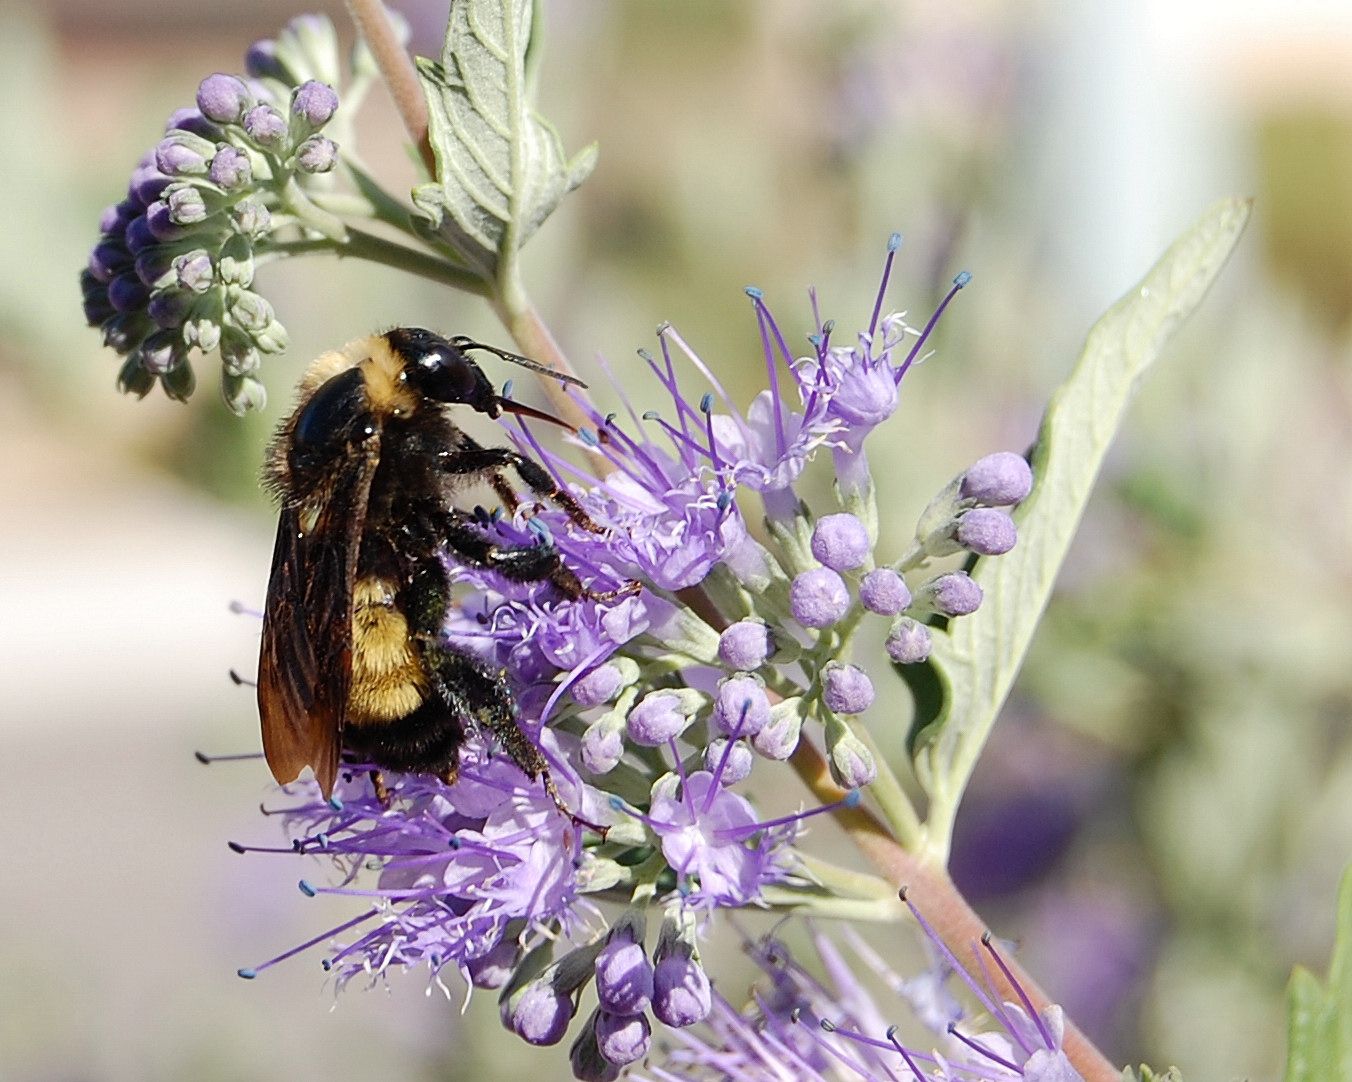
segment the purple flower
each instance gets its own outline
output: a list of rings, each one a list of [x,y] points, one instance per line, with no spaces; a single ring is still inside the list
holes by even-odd
[[[872,705],[875,696],[873,684],[867,673],[857,665],[834,663],[828,663],[822,674],[822,688],[823,700],[828,708],[838,714],[852,715],[862,713]]]
[[[869,611],[883,615],[894,616],[904,611],[911,604],[912,596],[902,576],[890,568],[877,568],[864,576],[860,583],[859,592],[861,604]]]
[[[746,799],[722,787],[713,773],[699,770],[681,782],[679,795],[662,794],[655,798],[646,822],[660,840],[662,851],[669,865],[691,886],[686,900],[694,906],[741,906],[757,897],[762,884],[783,877],[778,863],[784,847],[796,833],[792,824],[765,828]]]
[[[794,618],[805,627],[819,629],[830,627],[844,616],[850,605],[850,595],[844,581],[836,571],[824,567],[805,571],[795,577],[791,585],[790,604]]]
[[[856,516],[846,513],[825,515],[815,523],[810,543],[813,556],[826,567],[838,572],[844,572],[860,567],[866,560],[872,548],[866,527]]]
[[[1015,524],[1008,514],[995,508],[977,507],[960,516],[957,520],[954,538],[963,548],[983,556],[1001,555],[1011,550],[1016,544],[1017,536]]]
[[[291,101],[291,113],[312,130],[316,130],[327,124],[337,110],[339,102],[338,96],[332,87],[316,80],[308,80],[297,88],[293,93]]]
[[[984,506],[1006,506],[1018,503],[1027,497],[1032,487],[1032,474],[1028,463],[1023,457],[1011,452],[996,452],[979,460],[965,472],[961,480],[960,495]]]
[[[742,620],[731,625],[721,633],[718,647],[720,659],[732,669],[740,671],[752,671],[764,664],[771,653],[773,644],[768,626],[764,622],[753,620]]]
[[[232,75],[217,73],[206,78],[200,83],[196,98],[198,108],[204,117],[219,124],[234,124],[239,122],[245,110],[251,102],[252,96],[246,84],[240,79]]]
[[[892,626],[885,642],[885,649],[891,659],[900,664],[913,664],[925,661],[930,655],[932,648],[932,634],[926,626],[910,618],[903,617]]]

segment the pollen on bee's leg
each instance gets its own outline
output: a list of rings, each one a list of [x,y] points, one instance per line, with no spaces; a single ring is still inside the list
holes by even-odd
[[[380,769],[374,769],[369,772],[369,776],[372,783],[375,798],[382,808],[389,809],[392,802],[392,794],[385,781],[383,773]]]
[[[448,786],[454,786],[458,780],[459,768],[459,764],[456,763],[440,773],[438,776],[443,783]]]

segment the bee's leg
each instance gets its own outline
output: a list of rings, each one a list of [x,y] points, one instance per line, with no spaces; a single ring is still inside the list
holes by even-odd
[[[546,469],[533,459],[513,449],[498,447],[483,447],[463,434],[456,451],[442,453],[439,467],[446,472],[463,475],[484,474],[512,468],[532,492],[557,504],[575,524],[591,532],[604,534],[605,528],[593,520],[570,493],[558,485]]]
[[[506,479],[501,473],[494,472],[489,475],[488,481],[490,485],[501,500],[504,508],[508,515],[514,515],[520,506],[520,498],[518,494],[509,484]]]
[[[378,769],[374,769],[369,772],[370,779],[372,783],[375,797],[379,804],[385,809],[389,809],[392,799],[391,792],[385,782],[383,772]]]
[[[469,565],[495,570],[511,581],[522,582],[551,582],[570,599],[608,600],[634,593],[641,586],[635,582],[615,591],[590,591],[583,586],[577,576],[562,560],[557,550],[546,544],[522,545],[503,545],[495,543],[461,513],[453,511],[444,516],[442,523],[443,540],[457,559]]]

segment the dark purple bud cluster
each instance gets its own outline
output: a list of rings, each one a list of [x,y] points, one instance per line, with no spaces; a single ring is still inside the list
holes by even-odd
[[[294,23],[275,41],[255,47],[278,61],[265,73],[251,62],[248,77],[216,72],[199,83],[195,108],[178,109],[169,119],[164,136],[133,172],[126,199],[105,211],[100,223],[100,237],[81,276],[86,320],[103,331],[105,344],[126,358],[119,377],[119,389],[143,397],[158,382],[171,397],[185,400],[196,386],[188,352],[219,350],[223,361],[222,387],[227,403],[238,413],[262,405],[265,391],[255,376],[263,354],[284,351],[288,337],[267,300],[251,289],[258,259],[268,255],[276,212],[288,210],[287,185],[333,169],[338,159],[337,145],[320,133],[338,108],[338,97],[331,85],[299,74],[313,69],[332,32],[325,19],[300,28]]]
[[[678,903],[667,910],[656,949],[651,960],[644,946],[646,920],[642,909],[629,909],[606,935],[548,965],[543,950],[521,961],[499,1000],[504,1025],[530,1044],[555,1045],[566,1035],[585,987],[594,980],[597,1003],[572,1044],[569,1057],[576,1077],[583,1080],[617,1079],[621,1068],[644,1057],[649,1051],[652,1029],[648,1014],[667,1026],[682,1028],[702,1021],[712,1009],[712,989],[698,958],[694,916]]]

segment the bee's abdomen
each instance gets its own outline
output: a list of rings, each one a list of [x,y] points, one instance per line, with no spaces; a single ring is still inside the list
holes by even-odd
[[[356,581],[353,598],[352,677],[349,695],[347,723],[355,726],[378,725],[403,718],[417,710],[429,695],[429,685],[416,645],[411,638],[406,617],[396,606],[394,584],[377,577],[367,577]]]

